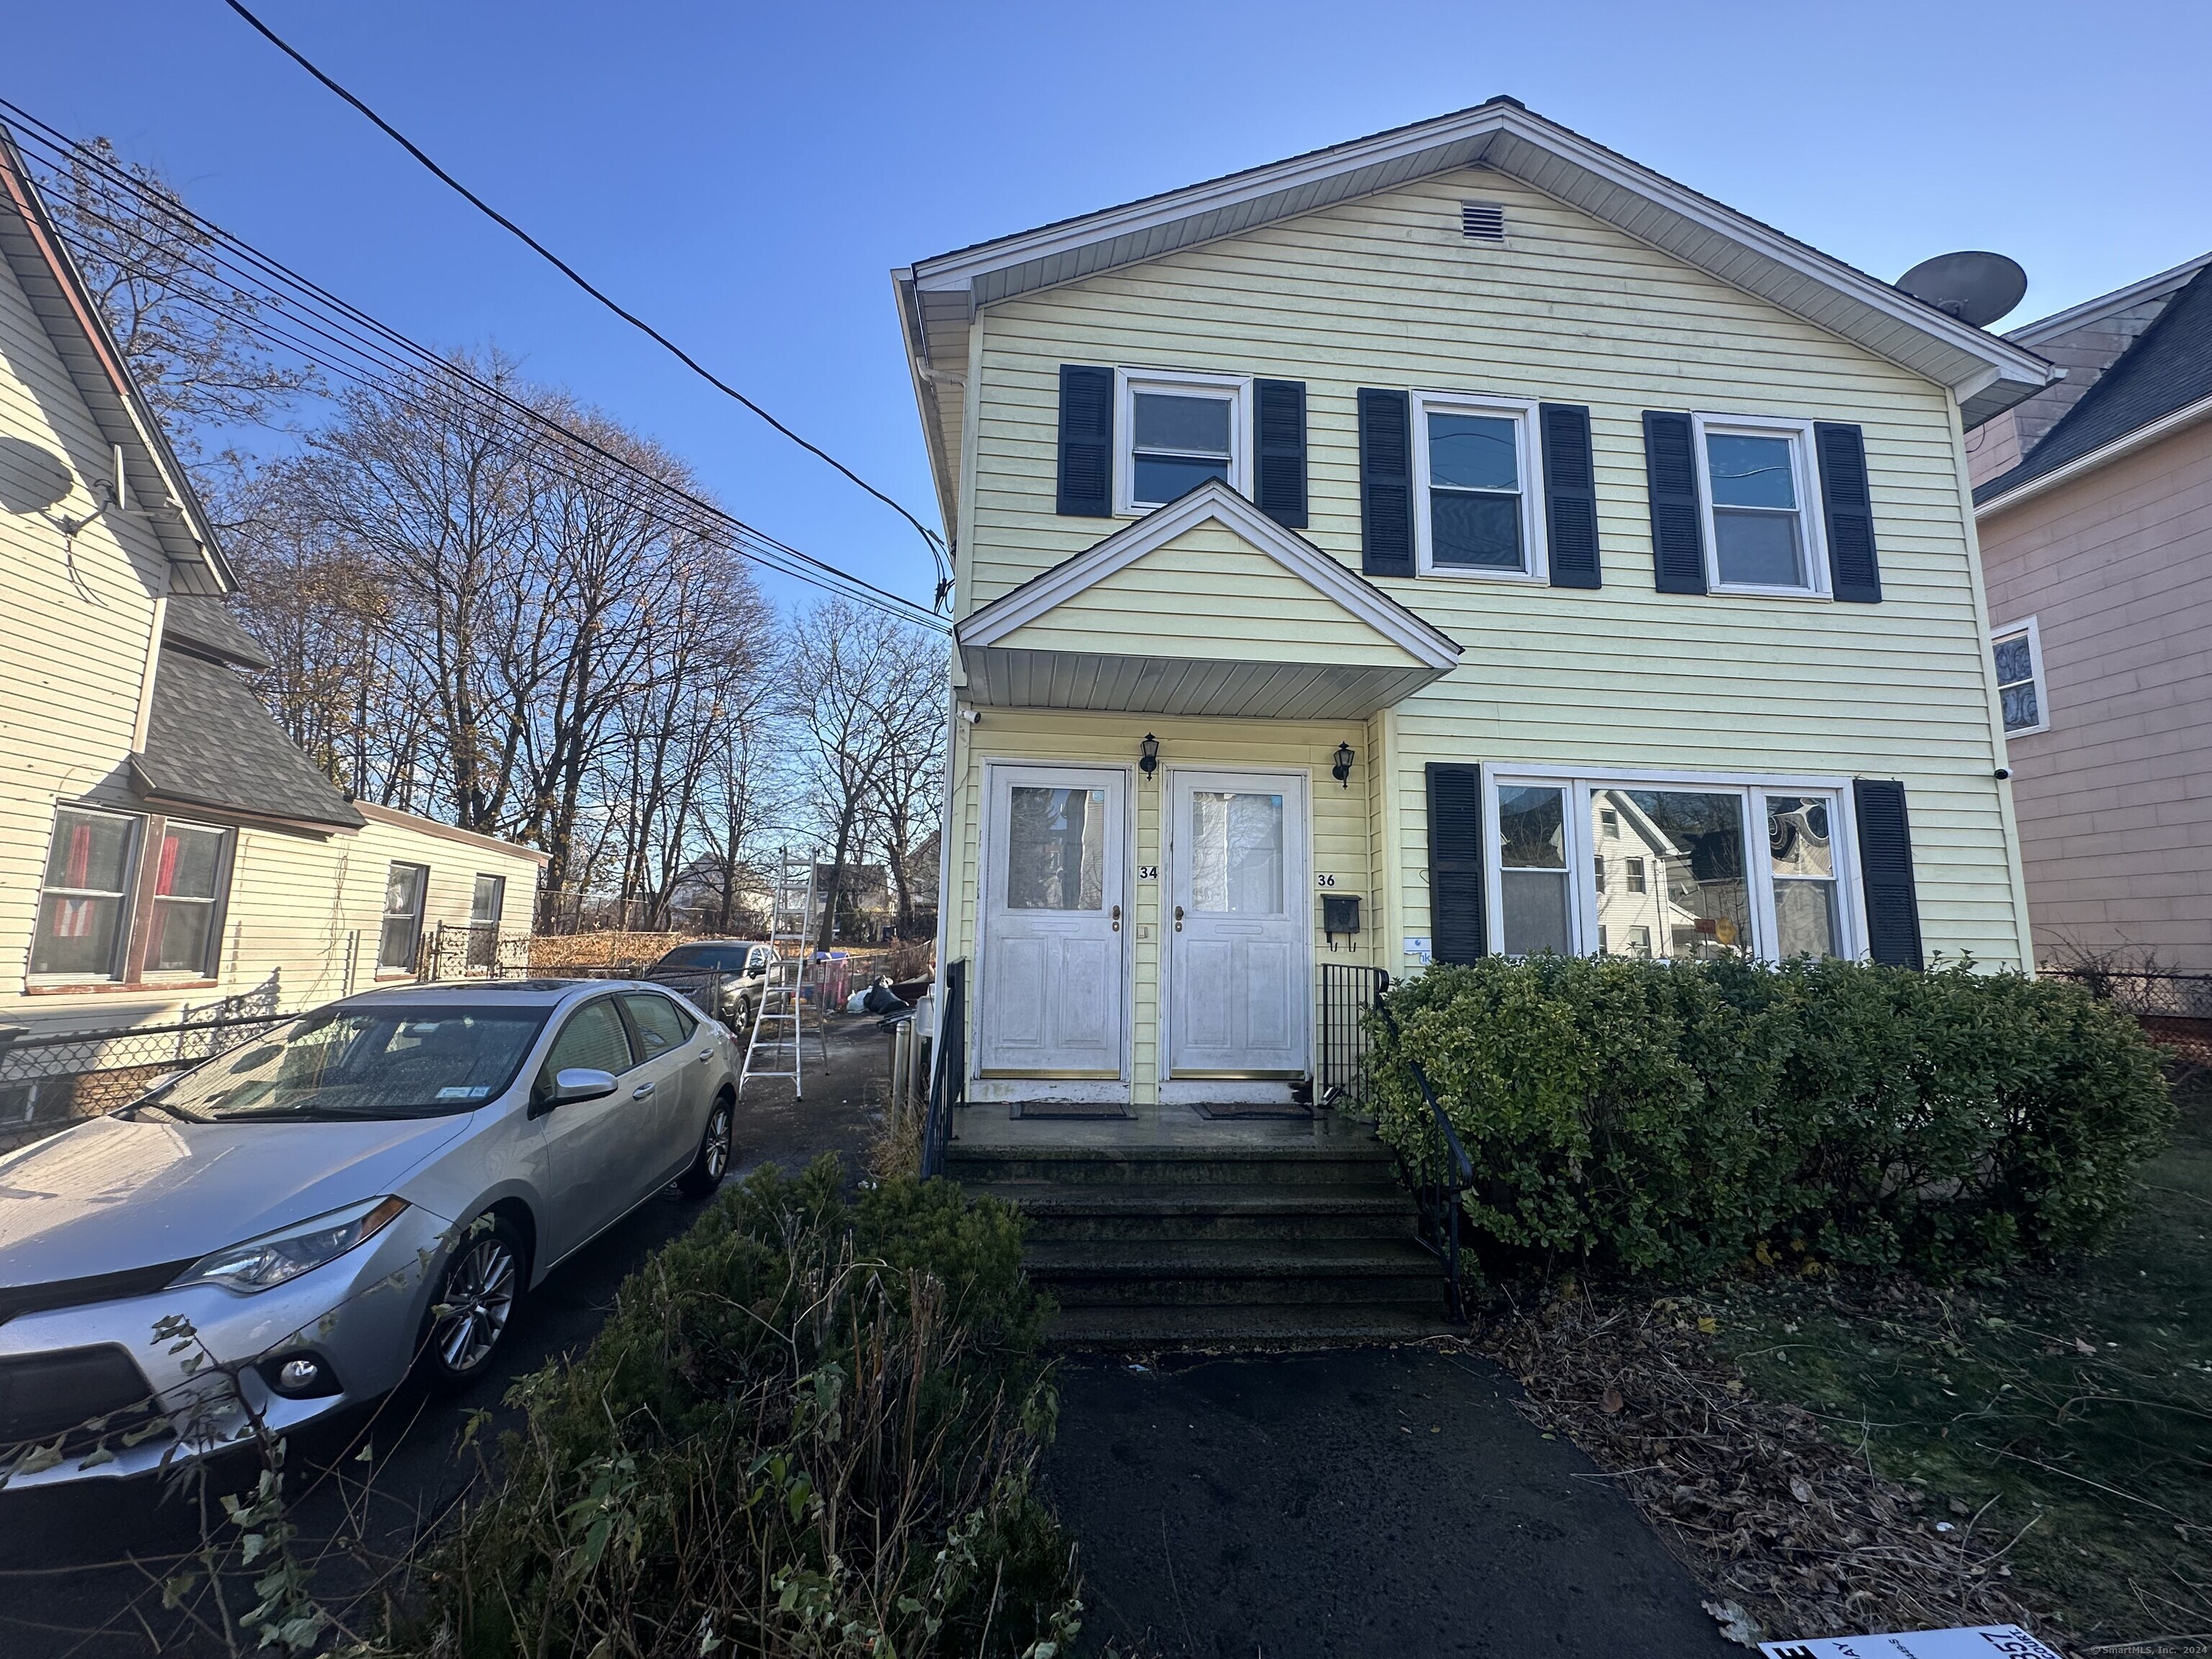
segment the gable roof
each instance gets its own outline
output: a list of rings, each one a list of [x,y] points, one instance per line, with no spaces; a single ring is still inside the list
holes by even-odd
[[[892,274],[941,497],[948,491],[950,439],[929,410],[938,380],[965,376],[965,332],[975,312],[992,302],[1097,274],[1443,173],[1480,166],[1511,176],[1651,246],[1954,391],[1968,426],[1990,417],[2056,379],[2052,367],[2027,348],[1968,325],[1908,294],[1530,112],[1516,100],[1501,97],[1468,109],[924,259]]]
[[[965,680],[958,695],[972,704],[1225,717],[1331,720],[1362,718],[1443,678],[1462,658],[1460,644],[1365,579],[1262,514],[1249,501],[1218,480],[1211,480],[974,611],[954,629]],[[1316,649],[1312,627],[1271,634],[1266,627],[1267,595],[1249,585],[1182,597],[1178,628],[1146,628],[1133,616],[1118,629],[1053,627],[1054,615],[1080,611],[1082,598],[1139,562],[1208,526],[1230,532],[1246,556],[1267,562],[1341,619],[1333,649]]]
[[[1977,507],[1986,507],[2035,481],[2116,459],[2132,438],[2149,439],[2195,417],[2212,417],[2212,264],[2204,264],[2166,304],[2161,313],[2041,439],[2021,463],[1975,490]]]
[[[219,596],[235,586],[203,507],[125,361],[4,124],[0,124],[0,252],[24,293],[107,444],[121,449],[129,500],[152,529],[170,563],[178,591]]]

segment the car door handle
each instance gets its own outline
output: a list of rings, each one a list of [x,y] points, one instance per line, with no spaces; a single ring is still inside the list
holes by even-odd
[[[639,1085],[633,1090],[632,1096],[633,1100],[642,1100],[653,1095],[655,1091],[655,1085],[648,1082]]]
[[[695,1057],[696,1061],[702,1064],[710,1062],[713,1058],[713,1050],[701,1050]]]

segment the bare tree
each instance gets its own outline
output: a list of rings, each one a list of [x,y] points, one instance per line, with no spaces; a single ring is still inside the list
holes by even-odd
[[[817,606],[801,620],[786,678],[789,689],[783,705],[799,737],[808,793],[831,846],[830,877],[823,909],[821,947],[827,948],[835,926],[842,884],[854,850],[870,841],[871,817],[883,815],[886,779],[898,768],[903,745],[911,746],[911,705],[935,707],[943,675],[943,645],[921,630],[839,599]]]
[[[258,298],[224,279],[213,238],[193,221],[177,192],[156,169],[124,161],[108,139],[96,137],[72,158],[69,170],[47,193],[61,230],[130,367],[179,452],[189,459],[199,459],[209,428],[264,423],[318,382],[314,370],[301,361],[277,358],[252,331],[264,309]]]

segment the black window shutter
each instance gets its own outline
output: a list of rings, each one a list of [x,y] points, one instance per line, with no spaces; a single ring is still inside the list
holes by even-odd
[[[1363,540],[1363,570],[1366,574],[1409,577],[1415,574],[1412,497],[1409,392],[1363,388],[1358,392]]]
[[[1114,370],[1104,367],[1064,365],[1060,366],[1057,512],[1060,515],[1112,517]]]
[[[1304,529],[1308,522],[1306,415],[1306,386],[1299,381],[1259,380],[1255,382],[1256,444],[1256,506],[1285,528]]]
[[[1550,577],[1552,586],[1594,589],[1602,586],[1589,415],[1587,406],[1542,404],[1540,407]]]
[[[1815,422],[1814,430],[1833,598],[1844,602],[1879,603],[1882,599],[1862,429],[1856,424]]]
[[[1701,509],[1692,425],[1686,413],[1645,411],[1644,416],[1648,493],[1654,550],[1656,589],[1662,592],[1701,594],[1706,592]]]
[[[1428,817],[1431,956],[1435,963],[1470,963],[1487,954],[1487,935],[1485,914],[1485,842],[1479,765],[1432,763],[1425,766]]]
[[[1919,969],[1924,968],[1905,789],[1900,781],[1861,779],[1854,783],[1855,811],[1870,955],[1874,962]]]

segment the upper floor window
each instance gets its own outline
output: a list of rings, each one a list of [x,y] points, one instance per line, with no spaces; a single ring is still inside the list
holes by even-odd
[[[97,980],[121,978],[140,817],[64,806],[58,809],[42,889],[39,916],[29,962],[29,973]]]
[[[2037,618],[2033,617],[1992,633],[1993,653],[1999,689],[2004,728],[2008,735],[2022,735],[2048,730],[2049,721]]]
[[[397,861],[389,866],[382,917],[378,961],[379,971],[405,973],[416,972],[428,872],[427,866]]]
[[[1123,434],[1115,459],[1116,511],[1126,514],[1141,513],[1172,501],[1210,479],[1219,479],[1243,494],[1250,495],[1249,380],[1234,376],[1123,369],[1117,371],[1119,408],[1115,430]]]
[[[1414,392],[1412,403],[1418,568],[1421,574],[1543,578],[1542,496],[1533,437],[1535,406],[1533,402],[1473,394]]]
[[[1817,595],[1827,592],[1827,569],[1818,509],[1820,489],[1814,470],[1811,422],[1786,417],[1695,415],[1692,419],[1704,483],[1709,586],[1712,591]]]

